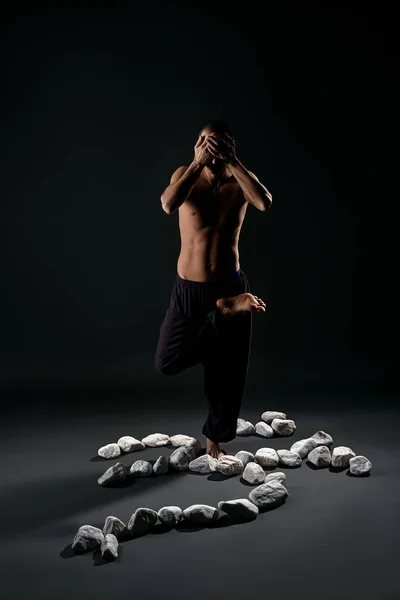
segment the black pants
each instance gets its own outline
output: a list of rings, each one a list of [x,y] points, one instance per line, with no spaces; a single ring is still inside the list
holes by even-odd
[[[233,296],[251,291],[244,271],[238,271],[231,280],[224,282],[198,282],[182,279],[177,273],[173,286],[169,306],[161,326],[155,357],[155,366],[158,371],[166,375],[173,375],[199,363],[204,366],[204,390],[209,409],[208,416],[201,432],[213,442],[227,442],[235,438],[239,413],[247,376],[252,329],[252,312],[246,311],[225,319],[215,304],[218,298]]]

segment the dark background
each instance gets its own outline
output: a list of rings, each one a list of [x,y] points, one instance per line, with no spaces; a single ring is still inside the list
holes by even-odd
[[[308,598],[313,589],[321,600],[389,600],[399,599],[397,537],[400,508],[397,318],[396,193],[385,199],[383,123],[389,113],[388,79],[396,80],[394,53],[386,52],[387,26],[394,18],[384,3],[348,2],[165,1],[149,2],[60,2],[1,3],[0,70],[1,175],[0,228],[1,287],[0,384],[1,528],[2,599],[8,600],[86,598],[125,600],[127,592],[146,600],[161,596],[167,600],[238,600],[254,592],[283,600]],[[315,470],[306,459],[299,469],[286,469],[288,496],[287,503],[247,524],[229,524],[220,517],[213,527],[157,532],[120,544],[117,562],[103,562],[98,551],[75,557],[70,545],[81,524],[103,526],[106,516],[119,516],[126,524],[136,508],[205,503],[216,507],[219,501],[247,497],[250,490],[239,477],[198,476],[190,471],[134,480],[127,487],[104,489],[96,481],[111,464],[98,456],[98,449],[126,434],[141,439],[152,432],[191,434],[206,443],[201,431],[206,415],[201,364],[169,379],[155,370],[154,356],[159,330],[170,298],[180,246],[177,214],[169,216],[161,209],[160,196],[177,166],[191,163],[199,127],[212,118],[226,119],[235,134],[238,159],[273,193],[273,205],[266,213],[249,206],[240,238],[240,263],[254,293],[267,302],[266,314],[254,314],[249,371],[240,416],[255,424],[264,410],[282,410],[297,424],[293,437],[238,436],[222,447],[230,454],[266,446],[281,450],[321,429],[373,463],[370,477],[361,478],[327,468]],[[138,458],[153,461],[173,448],[149,448],[118,458],[127,467]]]
[[[6,4],[2,12],[1,60],[1,183],[2,333],[0,341],[0,380],[3,386],[77,384],[124,386],[147,385],[160,377],[152,365],[157,337],[169,298],[180,247],[177,215],[167,216],[161,209],[160,196],[177,166],[191,163],[197,132],[205,120],[221,117],[233,127],[238,157],[273,193],[273,206],[264,214],[249,206],[240,238],[240,262],[254,292],[268,304],[266,315],[255,315],[250,377],[262,378],[267,386],[305,383],[381,385],[390,372],[390,356],[385,357],[384,322],[392,308],[392,291],[384,269],[390,254],[385,257],[383,143],[381,102],[384,78],[391,62],[384,55],[384,19],[376,6],[353,2],[318,3],[314,2],[268,3],[221,1],[192,4],[177,2],[127,2]]]

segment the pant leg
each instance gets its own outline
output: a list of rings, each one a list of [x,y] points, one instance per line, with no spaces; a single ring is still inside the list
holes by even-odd
[[[195,365],[200,362],[202,351],[202,331],[204,327],[204,321],[194,318],[189,317],[173,306],[169,306],[166,313],[164,320],[161,326],[155,356],[155,366],[158,371],[166,375],[175,375],[190,367]]]
[[[208,343],[203,355],[202,362],[204,369],[204,390],[209,409],[207,419],[201,432],[209,439],[215,442],[227,442],[232,440],[236,437],[237,421],[239,415],[246,382],[249,362],[252,331],[252,312],[241,313],[226,320],[222,317],[220,321],[218,308],[216,312],[209,313],[208,317],[216,333],[212,342]],[[251,292],[248,282],[244,277],[242,289],[235,293]]]

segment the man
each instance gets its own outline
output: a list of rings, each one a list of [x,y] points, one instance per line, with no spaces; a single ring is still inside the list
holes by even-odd
[[[177,374],[201,361],[204,368],[204,389],[209,408],[208,416],[202,430],[207,439],[205,452],[216,459],[227,453],[218,446],[235,438],[238,418],[248,370],[252,324],[252,312],[265,312],[265,302],[251,293],[246,274],[240,269],[238,245],[241,227],[249,203],[262,212],[271,206],[272,196],[255,175],[246,169],[237,158],[231,130],[225,122],[218,119],[206,123],[202,128],[194,148],[194,158],[189,166],[180,166],[172,175],[170,183],[161,196],[162,209],[169,215],[178,211],[181,242],[181,249],[177,264],[177,271],[168,309],[161,327],[155,357],[155,368],[165,375]]]

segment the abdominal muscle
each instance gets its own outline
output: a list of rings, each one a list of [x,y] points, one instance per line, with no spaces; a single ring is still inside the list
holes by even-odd
[[[193,281],[204,282],[214,282],[226,280],[232,278],[240,267],[239,262],[239,255],[237,241],[233,240],[222,242],[219,238],[218,232],[199,233],[197,232],[186,240],[186,236],[181,236],[181,249],[177,264],[177,273],[181,278]]]

